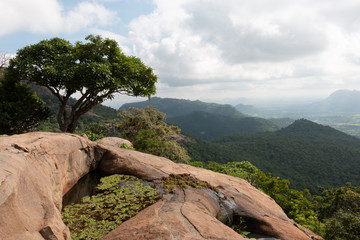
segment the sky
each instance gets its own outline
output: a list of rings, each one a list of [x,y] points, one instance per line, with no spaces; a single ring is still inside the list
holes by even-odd
[[[89,34],[95,34],[114,39],[118,42],[124,53],[138,57],[147,65],[152,67],[159,78],[157,85],[157,96],[217,102],[243,101],[253,98],[272,99],[307,98],[326,97],[338,89],[360,90],[360,1],[354,0],[226,0],[85,0],[0,0],[0,52],[15,54],[18,49],[45,39],[60,37],[72,42],[81,41]],[[105,104],[118,108],[122,103],[141,100],[117,95],[113,101]]]

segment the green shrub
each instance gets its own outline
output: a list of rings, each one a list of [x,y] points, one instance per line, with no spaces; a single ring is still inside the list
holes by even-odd
[[[101,139],[105,136],[102,134],[97,134],[90,131],[86,131],[84,132],[88,138],[92,141],[95,141],[99,139]]]
[[[185,149],[172,138],[181,132],[178,127],[166,124],[165,119],[165,114],[152,107],[146,107],[146,109],[135,108],[131,108],[127,111],[123,109],[119,112],[119,117],[121,118],[121,122],[115,127],[121,131],[121,135],[132,142],[137,150],[143,152],[167,158],[177,162],[187,162],[191,160]]]
[[[357,212],[347,212],[342,210],[338,210],[331,218],[325,220],[325,239],[330,240],[360,240],[360,214]]]
[[[135,148],[131,146],[126,145],[128,144],[122,143],[120,146],[120,148],[132,150],[135,150]]]
[[[93,133],[100,135],[106,136],[109,132],[109,128],[106,124],[102,123],[91,123],[85,127],[85,131],[91,131]]]

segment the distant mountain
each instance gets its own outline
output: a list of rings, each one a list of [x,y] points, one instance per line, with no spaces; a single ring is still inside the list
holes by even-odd
[[[268,131],[274,131],[280,128],[273,122],[265,119],[252,117],[239,112],[233,106],[226,104],[206,103],[198,100],[194,101],[181,99],[165,98],[159,98],[155,97],[148,101],[140,102],[128,104],[124,104],[120,109],[127,109],[130,107],[144,108],[147,106],[153,106],[167,115],[167,123],[179,126],[182,130],[184,132],[191,136],[197,137],[204,140],[211,140],[221,136],[233,133],[252,133]]]
[[[314,103],[309,106],[309,110],[313,113],[320,113],[330,115],[337,115],[347,113],[360,113],[360,91],[352,90],[354,91],[348,90],[338,90],[332,94],[324,100],[316,103]]]
[[[197,137],[204,140],[210,140],[224,135],[241,132],[242,133],[252,133],[270,131],[274,131],[279,129],[276,124],[270,121],[264,119],[252,117],[242,117],[242,118],[227,116],[200,111],[196,111],[189,114],[182,116],[170,117],[167,121],[168,123],[179,126],[182,130],[192,136]]]
[[[290,118],[268,118],[267,120],[271,121],[272,122],[280,129],[280,128],[284,128],[292,124],[295,120]]]
[[[236,109],[246,114],[259,117],[268,118],[290,118],[294,119],[305,118],[318,123],[327,125],[351,135],[356,136],[360,138],[360,91],[352,90],[339,90],[334,92],[326,98],[322,100],[313,100],[313,102],[289,101],[284,100],[283,102],[259,102],[253,106],[240,104],[236,106]],[[281,124],[285,123],[285,125],[281,125],[281,127],[285,127],[287,122],[274,121]]]
[[[337,90],[324,99],[310,103],[296,104],[291,104],[283,106],[273,106],[266,109],[259,108],[255,106],[253,109],[254,114],[258,114],[263,115],[265,113],[272,116],[276,115],[280,117],[294,117],[294,116],[307,118],[323,116],[342,116],[352,114],[360,114],[360,91],[352,90]]]
[[[255,107],[251,105],[239,104],[238,103],[235,107],[237,110],[243,113],[253,115],[259,113],[260,110]]]
[[[239,112],[232,106],[228,104],[206,103],[198,100],[194,101],[182,99],[166,98],[162,98],[154,97],[150,99],[152,100],[133,103],[123,104],[120,109],[127,109],[130,107],[144,108],[147,106],[153,106],[160,111],[165,113],[169,117],[183,116],[191,113],[195,111],[200,111],[222,115],[227,116],[238,117],[242,117],[247,116]]]
[[[271,174],[291,181],[291,186],[300,190],[307,188],[317,194],[319,185],[328,188],[343,186],[349,181],[355,186],[360,186],[360,140],[327,126],[323,126],[307,120],[303,119],[296,121],[287,127],[275,132],[271,132],[252,134],[236,134],[225,136],[210,143],[201,141],[185,143],[188,151],[193,160],[207,162],[213,161],[222,163],[234,161],[249,161],[262,170]]]

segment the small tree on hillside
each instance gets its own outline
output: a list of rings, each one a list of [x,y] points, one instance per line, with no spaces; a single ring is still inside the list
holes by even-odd
[[[85,39],[89,41],[87,43],[79,42],[73,45],[64,39],[56,38],[41,41],[37,44],[24,47],[18,51],[16,57],[10,60],[10,64],[8,71],[18,76],[18,80],[26,80],[45,87],[49,89],[54,96],[60,101],[60,107],[57,115],[57,119],[61,131],[66,132],[74,132],[77,126],[79,117],[90,110],[94,106],[108,99],[112,99],[115,93],[125,94],[131,96],[150,96],[156,93],[155,83],[157,82],[157,78],[152,69],[143,64],[139,58],[126,56],[120,49],[116,41],[108,39],[103,39],[99,36],[90,35]],[[68,101],[76,92],[81,95],[72,106],[68,107]]]
[[[175,135],[180,133],[180,129],[176,126],[165,124],[165,114],[152,107],[148,106],[144,109],[131,107],[128,111],[123,109],[118,113],[121,121],[116,127],[121,131],[121,135],[132,142],[135,149],[159,156],[165,157],[178,162],[186,162],[190,160],[190,158],[187,154],[186,150],[182,147],[176,141],[172,139]]]

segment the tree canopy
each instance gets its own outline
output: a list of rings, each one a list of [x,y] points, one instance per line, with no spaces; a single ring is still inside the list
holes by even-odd
[[[61,131],[66,132],[73,132],[76,128],[79,117],[90,110],[91,108],[107,99],[112,99],[115,93],[125,94],[131,96],[150,96],[156,93],[155,83],[157,82],[157,76],[153,73],[153,69],[147,66],[138,58],[131,56],[126,56],[121,50],[115,40],[108,39],[104,39],[99,36],[90,35],[85,38],[88,41],[84,43],[80,41],[73,44],[66,40],[58,38],[54,38],[49,40],[43,40],[36,44],[27,46],[17,51],[16,57],[10,60],[10,64],[7,71],[17,74],[19,80],[25,80],[48,88],[51,92],[60,101],[60,107],[57,115],[57,119]],[[81,96],[77,100],[73,105],[69,106],[69,99],[76,94]]]
[[[40,122],[48,118],[50,114],[49,109],[45,107],[45,104],[38,98],[36,94],[29,89],[26,84],[14,81],[11,80],[11,76],[7,75],[4,78],[0,77],[0,134],[16,134],[26,132],[31,130],[38,126]]]

